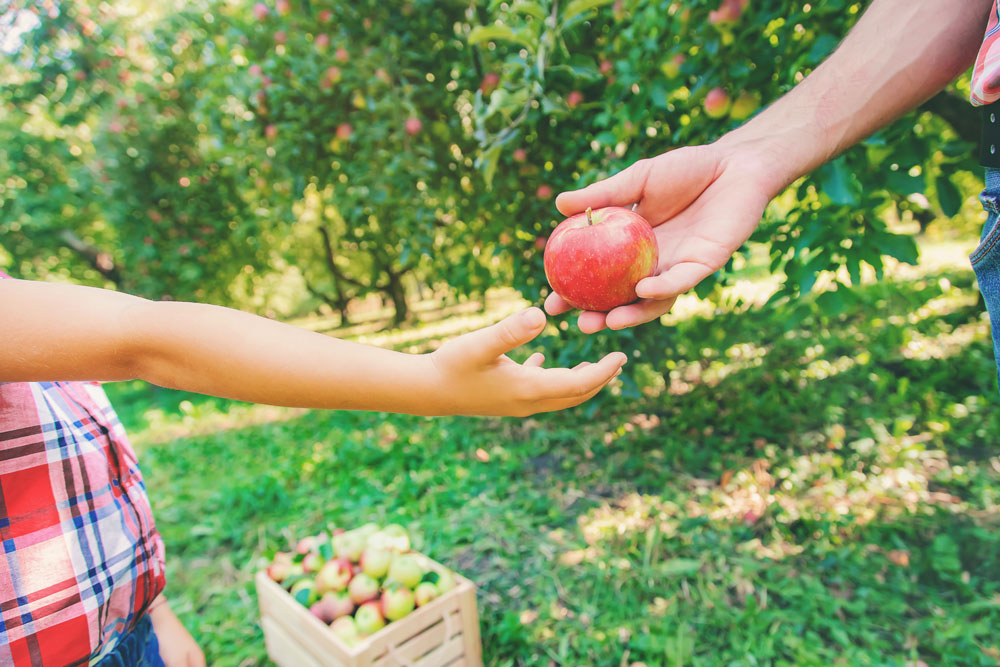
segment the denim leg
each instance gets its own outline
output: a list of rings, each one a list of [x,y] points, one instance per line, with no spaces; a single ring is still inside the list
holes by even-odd
[[[979,199],[988,215],[979,245],[970,257],[971,262],[990,316],[998,379],[1000,383],[1000,227],[997,223],[1000,218],[1000,170],[991,168],[986,170],[986,186]]]

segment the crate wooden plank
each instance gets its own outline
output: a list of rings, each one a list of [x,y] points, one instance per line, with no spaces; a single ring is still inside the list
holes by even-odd
[[[450,626],[443,617],[435,624],[423,628],[421,632],[403,643],[395,646],[393,651],[387,653],[373,663],[374,667],[395,667],[401,664],[395,657],[400,657],[411,662],[415,662],[426,654],[460,633],[462,626],[460,611],[449,614]]]
[[[476,602],[476,593],[475,588],[470,582],[468,586],[463,586],[457,591],[461,600],[460,604],[462,623],[462,635],[465,648],[464,653],[465,659],[469,667],[482,667],[482,647],[478,614]]]
[[[268,654],[280,667],[321,667],[320,663],[315,660],[300,644],[287,633],[283,627],[268,616],[263,616],[262,622],[265,638],[265,642]]]
[[[436,667],[447,664],[457,657],[463,655],[464,649],[463,637],[459,636],[440,646],[440,647],[429,654],[422,659],[414,663],[415,666],[422,667]]]
[[[386,653],[386,646],[391,645],[399,645],[418,634],[425,628],[437,622],[446,614],[450,614],[459,611],[461,598],[457,595],[453,595],[454,591],[448,593],[417,609],[409,615],[400,620],[389,624],[384,628],[371,636],[370,640],[381,645],[383,649],[372,657],[379,658]]]

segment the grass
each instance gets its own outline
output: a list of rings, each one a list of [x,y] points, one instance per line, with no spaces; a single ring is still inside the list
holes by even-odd
[[[127,383],[107,387],[140,452],[158,523],[168,549],[168,594],[214,665],[267,665],[251,578],[264,555],[330,523],[350,527],[372,520],[404,522],[419,536],[418,547],[477,581],[485,657],[489,665],[906,665],[921,660],[932,665],[1000,665],[1000,411],[988,327],[966,264],[934,260],[934,248],[920,270],[897,268],[885,283],[865,285],[843,315],[834,319],[811,307],[794,323],[782,312],[762,308],[710,310],[693,299],[681,302],[664,332],[665,358],[637,366],[639,397],[609,396],[592,414],[581,409],[524,420],[410,417],[384,414],[300,411],[239,404]],[[404,332],[379,343],[404,347],[417,338]]]

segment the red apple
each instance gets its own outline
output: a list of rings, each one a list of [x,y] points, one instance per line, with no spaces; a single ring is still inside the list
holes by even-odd
[[[414,597],[416,605],[423,606],[432,600],[438,597],[439,593],[437,586],[435,584],[428,581],[424,581],[417,586],[414,592]]]
[[[317,48],[321,50],[325,50],[330,44],[330,39],[329,35],[324,33],[319,33],[315,38],[314,43]]]
[[[373,634],[385,626],[385,621],[381,613],[378,603],[374,602],[369,602],[360,606],[355,615],[355,620],[359,633],[365,636]]]
[[[289,0],[276,0],[275,7],[278,14],[285,15],[289,13],[291,6]]]
[[[342,62],[346,62],[349,58],[349,54],[347,50],[342,47],[338,47],[335,52],[334,56],[336,60]]]
[[[343,140],[349,140],[353,133],[353,129],[351,125],[347,123],[341,123],[336,129],[336,134],[337,138]]]
[[[360,562],[363,573],[375,579],[379,579],[385,576],[392,561],[392,553],[387,549],[368,547],[362,554]]]
[[[409,117],[405,122],[405,131],[411,136],[415,135],[421,131],[422,127],[422,123],[420,119],[415,117]]]
[[[255,63],[249,67],[249,72],[252,76],[259,77],[262,73],[262,69],[260,65]]]
[[[390,621],[395,621],[404,617],[414,610],[415,606],[415,602],[414,593],[408,588],[404,586],[398,586],[389,589],[382,594],[381,603],[382,612],[385,618]]]
[[[489,96],[497,87],[499,83],[499,76],[493,72],[487,72],[484,76],[479,87],[479,89],[484,96]]]
[[[657,265],[658,251],[652,228],[644,218],[629,209],[618,207],[607,207],[574,215],[560,223],[549,237],[544,253],[543,261],[547,279],[555,292],[576,309],[605,312],[636,300],[635,286],[641,280],[652,275]]]
[[[329,624],[337,618],[346,614],[337,612],[341,612],[343,607],[335,594],[331,592],[327,592],[316,602],[310,606],[309,611],[323,622]],[[353,603],[348,599],[347,601],[353,610]]]
[[[613,68],[613,63],[607,60],[603,60],[600,62],[599,69],[600,73],[605,75],[609,73]]]
[[[566,99],[567,104],[571,109],[575,108],[583,102],[583,96],[580,91],[574,90],[569,93]]]
[[[350,616],[342,616],[333,621],[330,627],[334,635],[349,646],[355,645],[360,639],[357,625],[354,619]]]
[[[354,576],[349,583],[348,590],[352,601],[359,605],[373,600],[378,596],[379,588],[378,582],[373,578],[363,573],[359,573]]]
[[[703,106],[707,115],[712,118],[720,118],[724,116],[728,113],[730,106],[730,98],[724,89],[717,87],[711,89],[706,95]]]
[[[551,187],[547,185],[542,185],[537,188],[536,193],[537,197],[541,199],[548,199],[552,197],[553,192]]]
[[[267,568],[267,574],[273,581],[281,583],[288,576],[292,569],[293,562],[291,553],[283,552],[278,552]],[[147,245],[152,245],[152,238],[148,237],[149,242]]]
[[[267,139],[272,140],[277,137],[277,127],[273,124],[268,124],[265,129],[265,135]]]
[[[353,575],[350,562],[342,558],[338,558],[327,562],[319,569],[315,579],[315,586],[318,594],[322,594],[326,592],[343,590],[347,586]]]
[[[544,250],[547,242],[546,238],[542,236],[537,236],[534,242],[535,248],[538,250]]]
[[[280,44],[284,44],[287,40],[287,34],[283,31],[276,31],[273,37],[275,43]]]
[[[517,162],[523,163],[526,160],[527,154],[524,148],[518,148],[513,151],[513,159]]]
[[[267,5],[261,2],[257,3],[253,6],[253,14],[257,21],[261,21],[265,20],[269,16],[270,11]]]
[[[326,23],[332,20],[333,16],[332,10],[321,10],[317,16],[319,22]]]

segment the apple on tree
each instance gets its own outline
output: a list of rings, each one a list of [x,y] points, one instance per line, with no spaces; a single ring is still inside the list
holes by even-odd
[[[635,287],[639,281],[654,274],[658,260],[658,249],[652,228],[646,220],[631,210],[620,207],[606,207],[577,214],[566,219],[555,228],[545,246],[543,261],[546,276],[552,289],[576,309],[606,312],[615,307],[637,301]]]

